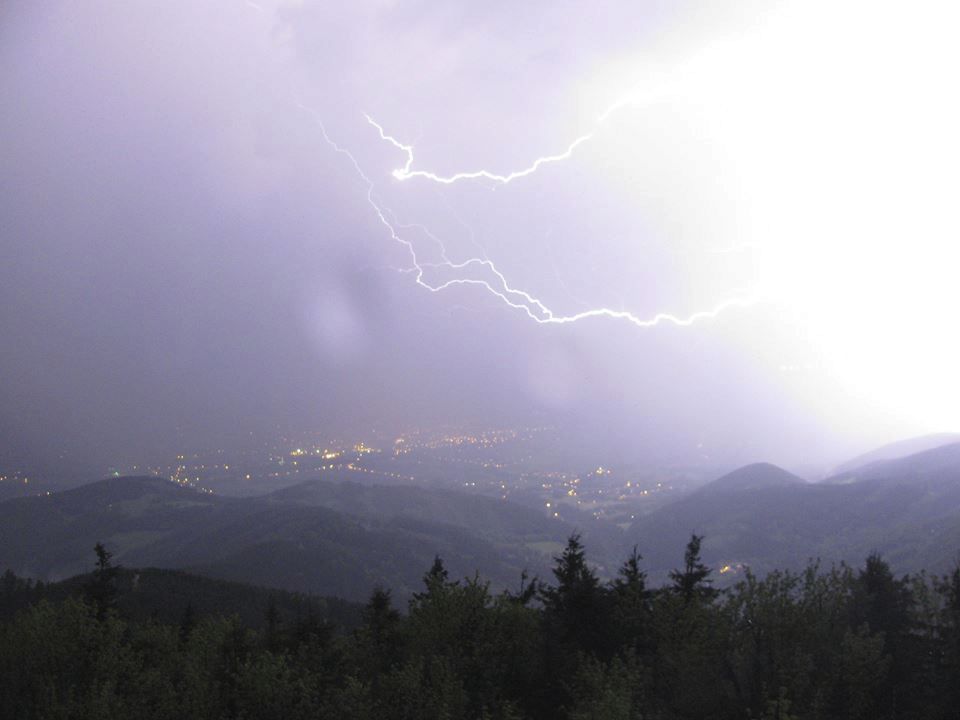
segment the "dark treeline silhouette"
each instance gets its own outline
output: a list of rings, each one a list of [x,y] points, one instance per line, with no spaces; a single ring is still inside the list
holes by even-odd
[[[541,719],[698,718],[765,719],[812,718],[957,718],[960,714],[960,569],[945,577],[895,577],[880,555],[871,555],[860,570],[841,565],[826,570],[813,563],[802,573],[774,572],[761,579],[750,574],[729,590],[716,590],[700,554],[701,537],[693,536],[668,586],[649,589],[636,548],[610,583],[601,582],[589,565],[579,536],[572,536],[556,561],[551,582],[522,579],[519,590],[493,595],[480,577],[452,581],[438,557],[404,615],[393,606],[389,590],[375,588],[357,627],[339,629],[318,614],[291,614],[272,601],[255,627],[236,616],[197,615],[192,601],[176,609],[178,622],[157,614],[135,617],[125,610],[123,576],[98,544],[96,570],[71,597],[52,599],[46,589],[6,573],[0,587],[0,718],[254,718]]]

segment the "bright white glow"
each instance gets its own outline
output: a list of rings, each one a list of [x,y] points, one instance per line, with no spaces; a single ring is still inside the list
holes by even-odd
[[[392,237],[409,249],[416,281],[431,292],[462,284],[479,286],[539,323],[564,324],[599,316],[620,319],[644,328],[665,322],[685,326],[759,299],[774,304],[805,339],[816,359],[815,371],[842,387],[856,403],[869,403],[919,430],[960,430],[960,335],[957,331],[960,302],[960,234],[954,205],[960,196],[957,177],[960,117],[954,76],[960,57],[953,35],[960,16],[952,3],[922,0],[916,3],[805,0],[790,2],[745,33],[723,38],[658,74],[650,85],[649,61],[641,75],[649,80],[626,92],[598,116],[595,126],[549,156],[519,159],[514,169],[472,169],[444,174],[416,167],[414,148],[389,135],[379,123],[367,117],[382,139],[402,153],[405,163],[393,171],[393,179],[427,181],[444,185],[473,180],[507,184],[566,160],[600,135],[613,136],[628,159],[630,113],[664,99],[681,99],[709,123],[725,175],[734,178],[724,192],[737,204],[738,231],[717,244],[715,236],[703,241],[705,252],[749,252],[759,284],[755,291],[683,318],[666,312],[647,318],[605,308],[560,316],[526,290],[510,285],[490,259],[479,258],[429,265],[418,262],[414,245],[398,233],[399,226],[376,199],[373,182],[352,162],[368,188],[367,200]],[[450,271],[452,279],[431,283],[425,279],[425,267]]]
[[[821,369],[860,402],[869,402],[921,430],[960,429],[960,227],[957,216],[960,107],[954,86],[960,56],[954,35],[960,16],[955,3],[806,2],[792,4],[754,35],[715,48],[711,62],[701,64],[686,79],[688,93],[702,103],[735,165],[744,233],[733,240],[754,246],[762,296],[775,300],[801,326],[820,359]]]

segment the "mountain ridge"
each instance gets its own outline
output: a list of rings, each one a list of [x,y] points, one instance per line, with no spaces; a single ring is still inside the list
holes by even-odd
[[[362,601],[376,584],[392,586],[400,597],[414,592],[436,555],[441,554],[453,576],[470,576],[479,571],[497,588],[514,587],[525,569],[536,575],[547,573],[550,557],[534,549],[537,541],[561,539],[570,529],[556,522],[556,533],[545,534],[546,523],[527,536],[477,532],[442,521],[444,496],[439,496],[431,514],[391,516],[380,514],[353,515],[315,504],[284,500],[284,494],[232,499],[200,492],[160,478],[111,478],[50,495],[16,498],[0,502],[0,569],[9,568],[18,574],[50,581],[69,577],[89,567],[89,552],[95,542],[103,541],[121,563],[196,571],[214,577]],[[456,499],[459,504],[483,508],[485,503],[468,496]],[[530,519],[529,509],[519,508],[518,517]],[[452,497],[447,498],[448,505],[455,510]]]

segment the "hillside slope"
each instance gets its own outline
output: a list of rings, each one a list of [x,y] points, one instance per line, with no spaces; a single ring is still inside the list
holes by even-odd
[[[155,478],[116,478],[45,496],[0,501],[0,569],[9,568],[20,575],[49,580],[61,579],[88,570],[92,544],[103,540],[120,564],[196,570],[208,576],[356,600],[366,599],[375,584],[389,585],[400,598],[419,588],[422,575],[439,553],[454,577],[481,573],[496,588],[516,586],[523,569],[545,574],[550,559],[508,536],[496,543],[490,540],[510,524],[497,526],[486,537],[443,521],[441,507],[432,507],[435,518],[411,516],[351,515],[307,502],[303,494],[286,498],[282,495],[237,499],[204,494]],[[505,509],[503,517],[510,518],[510,509]]]
[[[833,472],[834,476],[850,473],[875,463],[904,458],[943,446],[960,442],[960,433],[936,433],[890,443],[858,456],[847,461],[838,466]]]
[[[851,474],[815,484],[789,481],[787,474],[773,466],[744,468],[634,523],[629,534],[644,555],[653,578],[661,579],[682,560],[681,549],[691,533],[704,535],[704,559],[719,569],[729,565],[731,578],[745,565],[760,573],[776,568],[800,568],[813,558],[857,564],[870,552],[878,551],[906,572],[924,568],[936,572],[948,571],[960,552],[960,443],[873,465]]]

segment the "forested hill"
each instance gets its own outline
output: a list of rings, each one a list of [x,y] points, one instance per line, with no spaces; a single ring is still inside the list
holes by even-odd
[[[625,559],[614,582],[599,581],[575,535],[554,563],[551,581],[496,595],[481,578],[455,580],[438,558],[425,572],[420,590],[401,614],[388,591],[373,591],[354,630],[337,632],[315,615],[290,616],[273,610],[255,628],[239,617],[189,616],[176,621],[131,611],[126,595],[136,591],[103,555],[95,572],[64,600],[33,599],[11,619],[0,619],[0,717],[11,720],[54,717],[106,720],[135,717],[156,720],[227,719],[460,720],[710,719],[717,720],[769,719],[946,720],[957,717],[960,693],[960,569],[944,577],[897,577],[882,558],[873,554],[856,568],[811,566],[799,573],[774,571],[762,579],[749,575],[725,592],[713,589],[714,575],[701,559],[701,538],[691,537],[666,587],[651,589],[636,554]],[[35,592],[9,574],[0,585],[0,606],[6,606],[9,593]],[[156,585],[160,605],[172,586]]]
[[[707,537],[705,559],[724,570],[725,581],[749,567],[759,575],[777,568],[799,570],[812,558],[855,563],[873,551],[879,551],[898,567],[911,572],[927,569],[940,573],[950,571],[960,552],[960,442],[892,460],[876,462],[818,483],[806,483],[775,466],[766,464],[747,466],[653,513],[637,518],[626,535],[642,549],[652,576],[661,581],[675,562],[676,549],[692,531]]]
[[[719,569],[718,586],[733,584],[749,566],[758,576],[774,569],[800,570],[811,559],[855,563],[876,549],[904,572],[948,572],[960,551],[960,444],[950,444],[905,457],[872,463],[819,483],[809,483],[771,464],[746,465],[671,503],[638,517],[626,530],[586,512],[578,526],[517,504],[458,491],[313,481],[258,497],[230,498],[198,492],[158,478],[113,478],[63,492],[0,502],[0,568],[43,580],[61,579],[87,570],[89,547],[101,540],[125,566],[182,569],[207,576],[363,602],[375,584],[392,587],[395,597],[406,599],[417,590],[422,569],[439,553],[458,578],[479,572],[497,591],[518,586],[522,572],[543,577],[569,533],[581,531],[600,577],[611,578],[621,557],[636,544],[655,583],[664,582],[678,561],[678,551],[692,532],[706,537],[705,560]]]
[[[337,598],[321,597],[209,578],[180,571],[151,568],[137,569],[114,566],[111,583],[118,613],[125,618],[138,622],[155,621],[167,624],[180,624],[212,617],[237,617],[247,628],[262,629],[274,617],[289,623],[311,620],[349,631],[360,624],[362,605]],[[0,621],[11,620],[15,614],[42,600],[55,603],[74,597],[83,597],[97,576],[91,572],[53,583],[45,583],[18,577],[8,569],[0,578]],[[91,568],[94,553],[88,552]]]
[[[364,488],[316,483],[265,496],[237,499],[203,493],[157,478],[112,478],[62,492],[0,502],[0,568],[43,580],[63,579],[89,568],[89,548],[101,540],[123,565],[186,569],[212,577],[354,600],[364,600],[375,584],[390,586],[398,597],[407,597],[417,588],[422,570],[438,553],[446,558],[451,571],[464,576],[479,572],[499,588],[517,586],[524,570],[541,575],[549,568],[550,556],[574,528],[521,506],[452,492],[429,495],[419,488]]]

